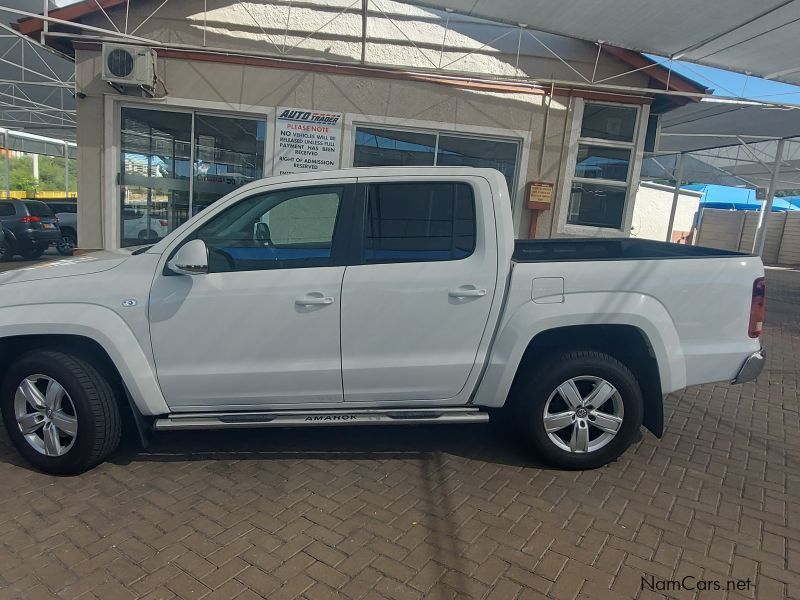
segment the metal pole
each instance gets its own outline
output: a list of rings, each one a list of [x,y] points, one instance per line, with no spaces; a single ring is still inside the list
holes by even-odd
[[[65,198],[69,198],[69,157],[68,146],[66,141],[64,141],[64,182]]]
[[[779,173],[785,141],[783,138],[778,141],[766,200],[759,216],[759,221],[756,230],[752,254],[762,256],[766,239],[766,232],[772,208],[774,198],[776,183]]]
[[[5,159],[4,163],[5,177],[5,198],[8,199],[10,198],[10,168],[9,164],[10,160],[9,155],[8,132],[7,130],[3,132],[3,144]]]
[[[683,180],[684,153],[680,153],[676,159],[675,180],[675,186],[673,191],[673,195],[671,208],[665,242],[671,242],[674,223],[680,192],[681,185]]]

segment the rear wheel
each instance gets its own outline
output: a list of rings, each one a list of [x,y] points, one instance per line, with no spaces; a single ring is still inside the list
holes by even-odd
[[[564,469],[589,469],[602,466],[616,459],[631,445],[642,423],[643,404],[641,391],[635,377],[625,365],[610,355],[595,351],[573,351],[564,353],[554,359],[541,364],[531,372],[521,374],[526,378],[516,386],[512,403],[521,430],[536,452],[552,465]]]
[[[12,441],[20,453],[36,468],[52,474],[72,474],[86,471],[104,460],[119,444],[121,425],[117,399],[111,382],[83,358],[60,351],[40,350],[24,355],[9,368],[0,390],[0,406],[4,423]]]

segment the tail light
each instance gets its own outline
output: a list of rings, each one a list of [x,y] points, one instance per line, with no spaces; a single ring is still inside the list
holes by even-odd
[[[159,220],[159,222],[162,227],[164,227],[168,226],[168,221],[163,219]]]
[[[762,333],[765,314],[766,282],[764,277],[760,277],[755,280],[753,286],[749,325],[749,337],[754,338],[758,338]]]
[[[41,218],[37,216],[24,216],[20,219],[22,223],[37,223],[41,222]]]

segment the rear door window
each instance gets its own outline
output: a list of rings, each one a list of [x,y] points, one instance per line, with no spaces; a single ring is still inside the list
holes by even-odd
[[[24,204],[26,208],[31,216],[44,217],[52,217],[53,214],[50,208],[45,204],[41,202],[25,202]]]
[[[14,205],[8,202],[0,202],[0,217],[14,216],[15,210]]]
[[[369,263],[405,262],[458,260],[470,256],[475,248],[475,204],[472,188],[468,184],[459,182],[407,182],[401,183],[380,183],[368,185],[367,191],[363,261]]]

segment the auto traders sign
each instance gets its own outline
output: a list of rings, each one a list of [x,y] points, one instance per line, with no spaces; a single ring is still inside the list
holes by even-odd
[[[316,111],[287,107],[278,107],[274,157],[274,175],[327,170],[339,168],[342,113]]]

